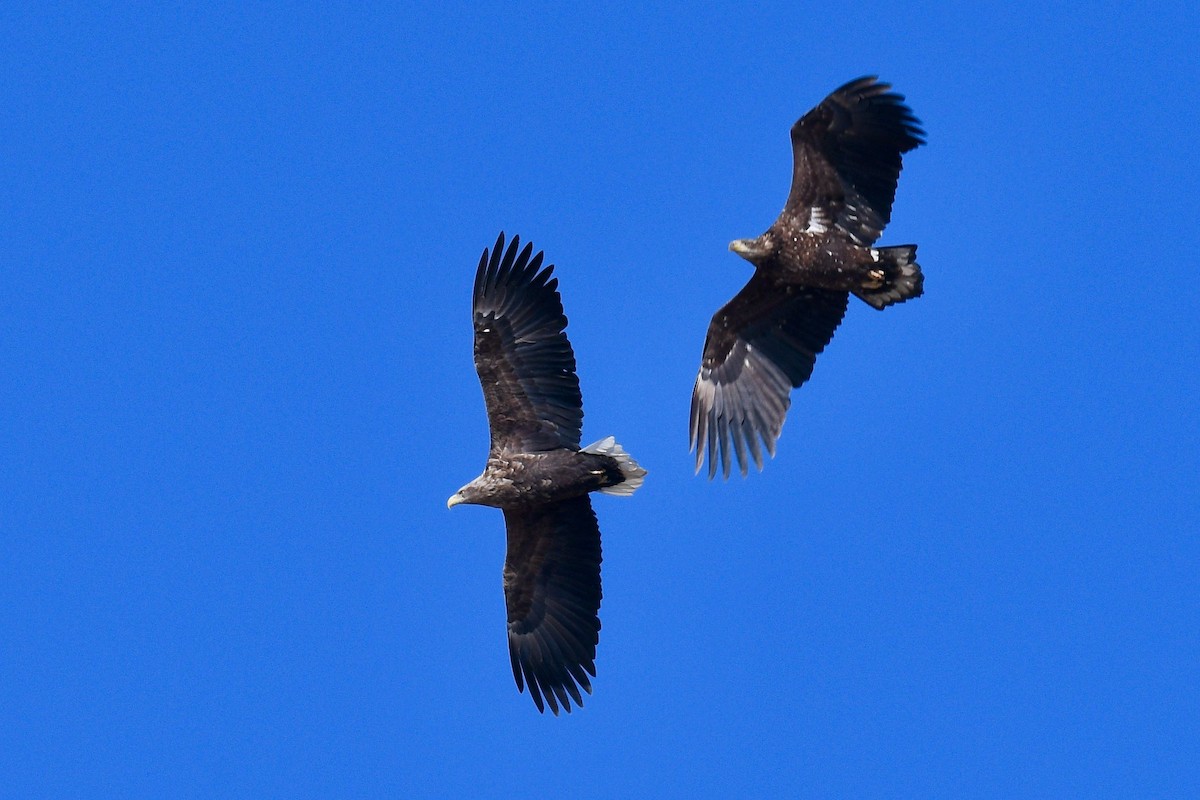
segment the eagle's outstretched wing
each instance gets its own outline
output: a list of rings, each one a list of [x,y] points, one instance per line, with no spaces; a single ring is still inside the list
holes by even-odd
[[[600,626],[598,612],[601,600],[601,546],[598,525],[587,494],[567,500],[519,510],[504,509],[508,542],[504,573],[504,586],[508,619],[508,642],[514,677],[522,692],[527,685],[539,712],[548,704],[554,713],[571,710],[571,700],[582,706],[581,690],[590,693]]]
[[[543,252],[532,255],[532,244],[519,249],[519,237],[514,236],[506,251],[502,232],[490,254],[485,248],[479,263],[474,284],[473,307],[475,363],[483,390],[490,426],[492,452],[539,452],[562,448],[579,448],[583,411],[575,358],[565,333],[566,321],[551,264],[542,270]]]
[[[923,144],[924,131],[901,95],[890,90],[891,86],[870,75],[843,85],[797,121],[790,130],[793,149],[793,177],[789,196],[780,217],[799,220],[801,229],[822,230],[833,224],[859,245],[868,246],[875,242],[890,219],[903,154]]]
[[[815,359],[831,339],[846,310],[849,293],[778,283],[757,270],[745,287],[713,317],[708,330],[701,363],[691,400],[690,443],[696,454],[696,472],[700,470],[707,453],[710,479],[715,475],[719,458],[724,478],[730,475],[732,449],[742,474],[748,473],[748,454],[761,471],[763,463],[760,440],[772,456],[789,406],[791,389],[804,383],[811,374]]]

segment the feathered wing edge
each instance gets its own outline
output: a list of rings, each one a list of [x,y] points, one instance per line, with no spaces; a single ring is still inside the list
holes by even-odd
[[[923,144],[925,133],[903,96],[873,76],[865,76],[839,87],[797,121],[791,129],[793,153],[793,180],[783,215],[812,216],[810,206],[833,211],[835,225],[860,245],[867,246],[877,240],[890,219],[904,154]],[[827,195],[831,180],[838,187],[834,196]]]
[[[594,660],[601,626],[598,614],[602,596],[600,566],[602,561],[599,526],[587,495],[524,510],[504,509],[508,542],[504,576],[510,658],[517,687],[523,693],[526,687],[540,712],[548,705],[556,716],[561,708],[570,713],[572,701],[582,707],[582,691],[591,694],[590,676],[596,676]]]
[[[790,391],[809,379],[817,356],[831,339],[846,310],[848,293],[790,285],[780,286],[758,274],[712,319],[691,400],[689,437],[698,474],[707,456],[709,463],[708,478],[715,477],[719,461],[724,479],[729,477],[734,460],[745,477],[751,459],[760,471],[763,467],[762,448],[773,458],[790,403]]]
[[[567,323],[551,264],[543,269],[543,254],[527,243],[522,250],[517,235],[505,249],[505,235],[501,232],[492,251],[484,250],[477,269],[473,293],[473,322],[475,333],[475,361],[487,406],[493,450],[542,451],[561,447],[578,448],[583,415],[582,402],[574,355],[565,331]]]

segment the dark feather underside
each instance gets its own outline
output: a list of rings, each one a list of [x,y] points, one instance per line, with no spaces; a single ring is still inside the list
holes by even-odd
[[[489,418],[492,452],[542,452],[564,447],[578,449],[583,412],[575,359],[564,329],[567,324],[551,265],[542,270],[543,253],[532,254],[531,244],[519,250],[519,237],[514,237],[506,251],[502,232],[490,254],[485,248],[477,270],[474,289],[473,312],[475,361]]]
[[[791,130],[793,153],[793,179],[788,199],[777,225],[806,227],[812,208],[822,209],[822,214],[859,245],[868,246],[876,241],[889,221],[904,154],[923,143],[924,131],[901,95],[890,90],[890,85],[871,76],[858,79],[837,89],[795,123]]]
[[[571,711],[571,701],[582,706],[581,690],[590,693],[600,626],[598,615],[601,599],[601,556],[600,533],[589,499],[586,495],[529,509],[504,509],[508,542],[504,576],[510,658],[516,683],[522,692],[526,687],[540,712],[548,704],[552,712]]]
[[[723,476],[728,477],[734,459],[745,476],[751,459],[761,471],[763,445],[772,457],[790,402],[790,390],[808,380],[817,356],[831,339],[846,310],[848,293],[778,283],[757,271],[744,288],[711,319],[700,370],[694,388],[691,407],[690,444],[695,451],[697,472],[708,457],[710,478],[715,476],[719,459]]]

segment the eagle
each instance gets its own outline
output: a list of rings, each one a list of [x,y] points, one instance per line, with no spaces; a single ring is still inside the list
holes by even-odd
[[[539,712],[582,706],[581,689],[590,694],[599,629],[601,539],[589,492],[629,496],[642,484],[646,471],[610,436],[581,449],[582,400],[573,351],[565,332],[567,322],[551,264],[542,269],[543,254],[514,236],[506,250],[502,231],[490,253],[485,247],[476,270],[473,294],[474,358],[489,420],[491,444],[484,472],[447,499],[447,508],[466,503],[501,508],[507,531],[507,550],[503,573],[509,652],[517,689],[523,693],[526,685]]]
[[[751,457],[761,472],[763,446],[773,458],[790,401],[790,391],[809,379],[817,355],[826,347],[845,314],[850,293],[878,310],[920,296],[924,279],[916,259],[916,245],[873,247],[889,220],[904,154],[924,143],[924,132],[902,96],[874,76],[866,76],[839,87],[792,126],[793,174],[787,202],[771,228],[756,238],[733,240],[730,249],[755,265],[755,273],[736,296],[712,316],[691,401],[690,440],[699,473],[707,454],[711,480],[720,461],[724,479],[730,475],[731,450],[744,477]]]

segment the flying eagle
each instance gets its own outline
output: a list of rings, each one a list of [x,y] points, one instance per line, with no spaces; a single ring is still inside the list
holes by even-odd
[[[516,235],[505,251],[502,231],[491,253],[484,248],[476,273],[473,296],[474,357],[489,419],[491,442],[485,471],[449,498],[447,508],[463,503],[493,506],[503,510],[507,531],[507,550],[503,576],[508,622],[508,645],[514,677],[520,692],[527,686],[540,713],[548,703],[554,714],[583,703],[579,688],[590,693],[599,628],[601,541],[588,493],[595,491],[628,496],[642,484],[646,472],[610,436],[581,450],[582,401],[574,355],[565,333],[566,320],[551,265],[542,269],[543,253],[532,254],[532,244],[520,249]]]
[[[759,238],[734,240],[729,248],[755,265],[755,272],[743,289],[711,319],[691,403],[690,440],[699,473],[707,453],[710,479],[715,475],[719,459],[725,479],[730,475],[731,449],[744,476],[748,470],[748,456],[762,470],[762,444],[773,457],[790,401],[790,391],[810,378],[816,356],[825,348],[844,315],[850,292],[878,310],[921,295],[923,278],[913,245],[872,247],[889,221],[903,154],[923,144],[924,132],[902,97],[872,75],[850,82],[836,90],[792,126],[793,174],[789,196],[777,220]]]

